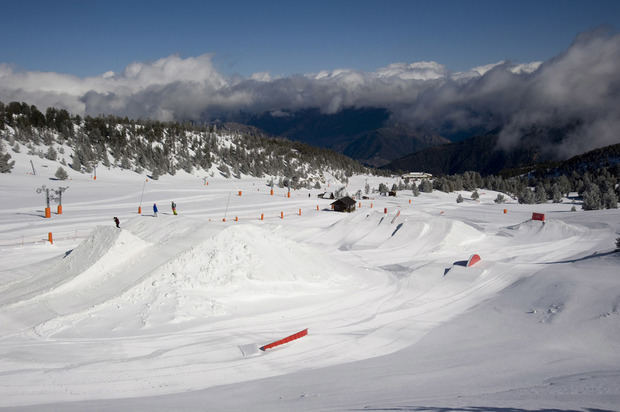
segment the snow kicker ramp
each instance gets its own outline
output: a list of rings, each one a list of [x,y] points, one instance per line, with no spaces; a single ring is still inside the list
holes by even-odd
[[[82,334],[87,330],[96,335],[101,331],[113,331],[117,334],[125,335],[174,324],[232,314],[251,306],[254,313],[263,309],[254,307],[251,303],[268,299],[272,307],[277,305],[273,301],[298,298],[324,293],[335,288],[356,288],[351,279],[338,272],[338,265],[319,258],[316,251],[302,247],[295,242],[277,236],[256,226],[239,225],[230,227],[174,256],[125,290],[120,288],[109,299],[87,309],[50,320],[36,327],[37,333],[48,336],[60,333],[64,336],[72,335],[78,331]],[[85,284],[74,281],[62,286],[63,290],[73,286],[78,293]]]
[[[312,238],[312,241],[322,243],[327,242],[344,251],[351,251],[382,255],[386,256],[391,255],[390,251],[398,253],[399,257],[413,257],[429,255],[459,255],[460,251],[465,254],[470,250],[469,245],[483,241],[486,235],[479,230],[461,221],[438,216],[432,216],[426,213],[414,211],[403,215],[396,213],[386,214],[376,211],[348,215]]]

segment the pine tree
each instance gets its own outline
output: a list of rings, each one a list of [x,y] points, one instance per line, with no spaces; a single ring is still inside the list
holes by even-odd
[[[557,183],[552,186],[552,199],[553,203],[561,203],[562,201],[562,192],[561,192],[559,184],[558,185]]]
[[[588,188],[584,191],[583,196],[583,204],[582,208],[585,210],[594,210],[601,209],[603,205],[602,203],[600,190],[597,185],[593,183],[589,183]]]
[[[533,204],[535,201],[534,196],[532,192],[528,186],[525,186],[522,190],[520,196],[519,194],[518,200],[520,204]]]
[[[433,187],[432,183],[428,180],[427,179],[423,179],[419,186],[419,189],[421,192],[430,193],[433,191]]]
[[[456,200],[457,203],[462,203],[464,200],[461,194],[459,194]]]
[[[420,195],[420,191],[418,187],[414,182],[412,185],[412,193],[414,197],[418,197]]]
[[[478,190],[474,190],[471,195],[471,199],[476,200],[478,200],[480,196],[479,195],[477,191]]]
[[[4,145],[0,143],[0,173],[9,173],[12,169],[14,166],[15,162],[10,160],[11,158],[10,154],[9,153],[1,154],[4,150]]]
[[[609,209],[618,207],[618,199],[614,190],[610,187],[604,195],[602,201],[605,208]]]
[[[80,158],[80,156],[76,153],[75,152],[72,156],[71,168],[76,171],[81,172],[82,164]]]
[[[54,146],[50,146],[45,156],[46,158],[46,159],[54,161],[57,160],[57,151],[52,147]]]
[[[493,201],[497,204],[503,204],[506,200],[503,194],[498,194],[495,200]]]
[[[547,199],[546,192],[546,191],[542,182],[538,182],[538,183],[535,188],[534,196],[536,204],[537,203],[545,203]]]
[[[222,176],[226,178],[230,178],[231,176],[230,170],[228,166],[224,163],[222,163],[218,166],[218,170]]]
[[[128,157],[124,154],[123,155],[121,158],[120,167],[123,169],[127,169],[127,170],[131,169],[131,163]]]
[[[68,178],[68,174],[67,173],[62,167],[58,167],[58,168],[55,173],[55,177],[60,180],[65,180]]]

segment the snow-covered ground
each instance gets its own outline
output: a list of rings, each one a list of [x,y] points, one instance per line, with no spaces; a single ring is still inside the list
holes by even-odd
[[[330,200],[317,199],[317,193],[338,188],[336,181],[321,189],[287,192],[276,187],[272,197],[265,179],[207,179],[182,173],[153,181],[132,172],[97,170],[97,180],[70,171],[71,181],[50,180],[58,164],[37,162],[38,175],[25,174],[27,164],[18,164],[12,174],[0,176],[0,406],[16,410],[409,410],[620,409],[620,257],[613,251],[620,228],[620,210],[570,212],[571,202],[541,205],[493,204],[497,193],[481,190],[481,201],[455,202],[457,194],[399,192],[397,197],[370,196],[351,215],[330,211]],[[63,196],[63,214],[44,219],[44,194],[34,192],[40,187],[70,186]],[[309,335],[265,352],[241,350],[262,345],[307,328]],[[393,179],[355,175],[347,187],[349,193],[384,182],[391,186]],[[483,260],[468,269],[463,263],[476,252]],[[533,211],[546,213],[546,224],[530,220]],[[180,215],[173,216],[169,203],[176,201]],[[152,203],[159,205],[159,217],[152,217]],[[121,229],[114,227],[113,216],[120,217]],[[46,242],[50,231],[55,243]]]

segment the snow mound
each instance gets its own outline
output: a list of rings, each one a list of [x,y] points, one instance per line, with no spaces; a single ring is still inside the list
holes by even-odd
[[[124,290],[119,288],[110,298],[88,309],[56,317],[36,327],[38,335],[56,335],[71,336],[78,331],[82,337],[86,333],[98,334],[102,330],[120,334],[129,333],[133,331],[229,314],[244,303],[270,298],[289,298],[297,296],[322,294],[344,287],[350,289],[363,283],[358,280],[354,283],[343,267],[328,260],[318,251],[282,237],[260,227],[249,225],[236,225],[225,229],[176,255],[144,276],[136,283]],[[107,259],[102,259],[67,285],[77,294],[83,294],[93,280],[102,276],[106,268]],[[132,237],[132,244],[136,245],[135,235],[120,235],[114,245],[121,245],[124,237]],[[107,253],[111,255],[119,251],[113,246]],[[97,233],[93,238],[102,241]]]
[[[110,227],[99,226],[91,232],[90,236],[68,253],[62,261],[55,266],[54,271],[64,274],[65,282],[54,290],[55,293],[78,290],[86,288],[95,288],[100,284],[108,281],[112,272],[121,271],[124,264],[138,253],[149,246],[149,243],[135,236],[128,231]]]
[[[585,233],[585,229],[557,220],[552,219],[545,222],[529,220],[519,224],[502,228],[497,235],[511,237],[517,240],[525,240],[529,242],[545,242],[557,240],[564,240],[575,237],[581,236]]]
[[[60,305],[54,305],[54,311],[63,313],[63,307],[71,306],[76,307],[79,303],[92,304],[79,299],[73,292],[77,290],[98,288],[102,283],[107,283],[110,273],[122,271],[122,267],[137,253],[150,245],[127,231],[111,227],[97,226],[86,239],[73,249],[68,251],[43,270],[33,266],[34,272],[32,276],[26,277],[13,289],[11,294],[3,294],[3,303],[15,306],[23,306],[32,303],[32,299],[39,299],[51,296],[59,297]],[[62,298],[63,294],[70,294],[72,298]]]
[[[250,289],[254,292],[285,290],[289,292],[303,290],[303,285],[322,286],[330,286],[344,279],[333,264],[328,263],[319,251],[297,243],[255,225],[238,225],[224,229],[216,235],[176,257],[162,268],[160,275],[174,273],[186,288],[215,290]]]
[[[407,248],[414,254],[453,248],[480,240],[486,236],[481,231],[461,221],[442,217],[431,216],[425,213],[416,212],[407,215],[385,214],[375,211],[365,214],[357,214],[349,216],[332,225],[325,235],[321,235],[321,241],[326,239],[334,243],[342,250],[350,250]]]

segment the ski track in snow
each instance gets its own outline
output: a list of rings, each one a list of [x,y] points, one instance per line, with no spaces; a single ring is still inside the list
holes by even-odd
[[[33,405],[52,402],[174,394],[363,360],[394,353],[410,346],[438,327],[524,278],[533,276],[546,264],[593,254],[613,239],[613,229],[604,224],[574,223],[557,210],[568,205],[543,205],[549,216],[545,224],[528,220],[534,206],[493,204],[494,192],[484,195],[483,203],[456,207],[453,195],[436,194],[413,198],[404,192],[397,198],[374,197],[351,215],[329,212],[329,200],[315,199],[319,190],[294,192],[289,200],[282,191],[271,197],[262,179],[216,180],[204,188],[193,177],[164,177],[158,182],[150,182],[142,204],[143,216],[135,214],[142,182],[127,183],[119,175],[100,173],[97,183],[76,177],[65,197],[65,213],[41,220],[32,204],[0,210],[2,244],[19,243],[19,236],[44,238],[47,231],[70,233],[78,224],[89,230],[82,236],[55,242],[3,246],[0,276],[0,406]],[[309,335],[283,347],[245,358],[238,346],[254,343],[260,345],[309,327]],[[17,179],[15,190],[26,190],[40,177],[30,176]],[[479,253],[483,261],[468,269],[461,264],[473,253]],[[550,322],[561,306],[550,307],[540,322]],[[355,192],[368,177],[353,178],[348,191]],[[179,204],[180,216],[168,213],[170,199]],[[152,202],[158,202],[160,217],[150,217]],[[121,217],[121,230],[112,227],[112,215]],[[13,183],[3,175],[2,187]],[[512,210],[504,216],[500,209],[507,207]]]

